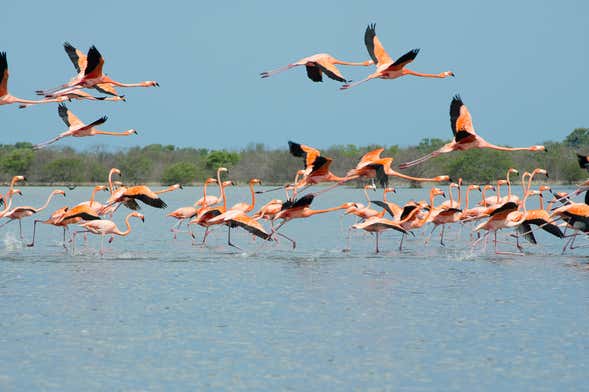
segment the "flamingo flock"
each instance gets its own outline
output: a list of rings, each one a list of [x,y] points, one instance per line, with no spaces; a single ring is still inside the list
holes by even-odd
[[[462,179],[455,181],[445,174],[429,178],[414,177],[392,169],[394,158],[383,156],[384,148],[377,148],[359,157],[357,164],[340,177],[331,171],[332,158],[323,155],[318,148],[288,140],[288,148],[293,157],[303,160],[303,165],[292,177],[294,181],[277,188],[260,190],[261,179],[253,178],[248,182],[251,199],[228,202],[226,189],[236,183],[227,178],[228,168],[217,168],[216,177],[203,179],[203,193],[191,205],[179,207],[166,215],[176,221],[170,229],[173,240],[180,241],[179,235],[183,223],[193,245],[206,246],[207,239],[216,228],[227,226],[227,246],[240,249],[231,239],[232,229],[240,229],[272,246],[278,246],[285,240],[293,250],[298,242],[283,230],[293,219],[306,219],[321,214],[339,214],[355,217],[356,221],[348,227],[349,239],[353,231],[363,231],[375,236],[375,252],[380,252],[382,247],[381,233],[391,230],[400,234],[398,250],[402,251],[406,236],[415,237],[420,230],[426,232],[424,244],[430,243],[434,232],[439,229],[441,247],[449,241],[447,233],[454,227],[470,227],[470,247],[486,249],[491,236],[495,253],[521,255],[525,253],[522,241],[537,245],[535,231],[541,230],[565,241],[562,252],[574,249],[577,237],[589,233],[589,181],[579,185],[578,189],[570,194],[556,193],[545,183],[533,189],[534,176],[549,174],[541,167],[521,175],[521,196],[512,192],[511,175],[519,175],[519,171],[508,167],[505,178],[497,179],[496,184],[463,184]],[[87,201],[71,206],[60,206],[47,219],[34,219],[32,240],[24,243],[30,247],[34,246],[38,223],[62,228],[63,232],[63,246],[75,252],[76,236],[96,235],[101,237],[100,255],[105,253],[105,236],[110,244],[116,236],[125,237],[132,232],[131,218],[144,222],[145,216],[138,212],[143,204],[151,208],[164,209],[169,205],[159,196],[183,188],[179,183],[155,192],[146,185],[127,185],[113,177],[125,175],[118,169],[112,167],[104,184],[96,185]],[[40,100],[27,100],[14,97],[8,91],[8,65],[6,52],[0,52],[0,106],[17,103],[21,109],[38,104],[58,103],[58,114],[68,129],[51,139],[34,145],[33,150],[42,149],[66,137],[111,136],[129,136],[138,133],[134,128],[123,131],[103,131],[95,128],[108,120],[106,115],[87,124],[83,122],[66,106],[65,101],[126,101],[116,88],[160,86],[156,81],[129,83],[120,82],[103,73],[105,59],[94,45],[85,54],[66,41],[63,48],[77,72],[70,80],[54,88],[37,90]],[[343,84],[340,89],[347,90],[373,79],[395,79],[405,76],[443,79],[456,76],[453,71],[446,71],[432,74],[417,72],[407,68],[416,58],[421,49],[413,49],[395,59],[387,53],[376,34],[375,24],[369,24],[365,31],[364,41],[370,60],[354,62],[340,60],[327,53],[311,55],[274,70],[262,72],[260,76],[264,79],[291,69],[304,66],[309,80],[322,83],[324,75]],[[435,151],[399,166],[401,170],[420,164],[445,153],[484,148],[505,151],[546,151],[545,146],[504,147],[490,143],[475,132],[469,111],[459,95],[453,95],[449,112],[453,140]],[[49,206],[55,195],[67,196],[64,191],[57,189],[50,192],[45,203],[41,207],[23,206],[13,207],[14,198],[24,193],[15,187],[26,179],[22,176],[14,176],[7,191],[0,198],[0,218],[6,218],[0,228],[16,220],[19,224],[19,236],[24,241],[23,220],[41,213]],[[312,203],[334,189],[352,181],[369,183],[362,188],[366,204],[356,200],[321,209],[312,208]],[[403,203],[394,200],[395,189],[390,184],[390,177],[421,183],[436,183],[422,200],[413,200]],[[375,65],[375,71],[353,84],[338,69],[337,65],[365,67]],[[283,189],[285,199],[271,199],[256,210],[258,195]],[[132,211],[126,213],[124,231],[112,219],[121,206]],[[470,205],[472,191],[481,191],[481,201],[475,206]],[[589,170],[589,157],[578,155],[579,166]],[[107,191],[109,195],[103,202],[96,200],[98,191]],[[538,208],[528,208],[528,199],[538,197]],[[372,198],[369,194],[377,191],[377,184],[383,188],[382,197]],[[511,230],[506,240],[498,240],[498,231]],[[506,252],[497,246],[504,243],[514,247],[513,252]],[[586,191],[584,202],[573,202],[574,198]],[[194,229],[199,226],[204,230],[200,242]],[[547,191],[553,196],[545,207],[544,199]],[[98,97],[83,89],[90,89],[106,95]],[[319,184],[326,185],[313,192],[307,190]],[[507,186],[507,195],[501,196],[501,186]],[[211,195],[211,186],[218,188],[217,195]],[[437,202],[438,198],[447,196],[448,200]],[[78,228],[70,231],[71,224]],[[424,231],[429,224],[432,230]]]

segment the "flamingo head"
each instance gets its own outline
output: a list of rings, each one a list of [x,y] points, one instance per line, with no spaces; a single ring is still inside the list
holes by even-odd
[[[121,171],[119,169],[115,168],[111,168],[109,175],[116,174],[121,175]]]
[[[138,131],[137,131],[134,129],[130,129],[125,132],[130,135],[133,134],[138,135]]]
[[[376,185],[374,183],[370,183],[372,184],[366,185],[365,184],[364,189],[373,189],[371,190],[376,191]]]
[[[223,187],[231,186],[235,186],[235,183],[233,181],[229,180],[225,181],[223,181],[222,184]]]
[[[488,190],[496,191],[496,189],[494,185],[492,185],[488,184],[490,185],[485,185],[483,189],[483,190],[487,191]]]
[[[518,175],[519,175],[519,171],[517,169],[513,168],[509,168],[508,171],[508,173],[512,173]]]
[[[136,217],[140,219],[143,223],[145,219],[143,214],[140,213],[135,211],[130,214],[130,216]]]
[[[442,195],[440,196],[446,197],[444,191],[441,190],[441,189],[434,187],[433,187],[430,192],[434,197],[437,196]]]
[[[143,85],[147,87],[159,87],[159,83],[155,81],[146,81],[142,83],[144,84]]]
[[[261,179],[253,178],[254,179],[250,179],[249,184],[258,184],[262,185],[262,183]]]
[[[481,191],[481,189],[479,185],[476,185],[472,184],[474,185],[469,185],[468,190],[471,191],[476,189],[477,190]]]
[[[534,169],[533,173],[540,174],[542,174],[546,176],[547,177],[549,177],[547,170],[539,168],[535,168],[537,169]]]
[[[447,77],[455,77],[455,76],[454,72],[450,71],[445,71],[447,72],[443,72],[439,75],[444,78]]]
[[[383,191],[385,194],[390,192],[395,193],[396,193],[396,189],[393,187],[388,187],[383,190]]]
[[[508,184],[508,181],[504,179],[499,180],[497,181],[497,185],[504,185]]]
[[[26,177],[21,175],[17,175],[12,178],[11,183],[14,184],[17,182],[22,181],[26,181]]]
[[[551,190],[551,187],[546,185],[543,185],[539,187],[539,190],[540,192],[549,191]]]
[[[108,187],[104,185],[99,185],[94,188],[95,191],[105,190],[103,191],[108,191]]]
[[[542,145],[535,145],[530,147],[529,146],[529,151],[543,151],[547,152],[547,149]]]
[[[217,183],[217,180],[213,178],[207,178],[205,182],[205,184],[216,183]]]
[[[17,194],[21,196],[22,196],[22,191],[19,189],[14,189],[10,191],[7,194],[7,196],[11,196],[15,194]]]

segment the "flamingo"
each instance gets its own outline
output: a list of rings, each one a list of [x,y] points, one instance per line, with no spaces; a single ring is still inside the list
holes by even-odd
[[[412,231],[421,228],[430,220],[433,212],[436,208],[434,205],[435,196],[440,196],[445,197],[445,193],[440,189],[436,187],[431,187],[430,192],[429,205],[424,202],[421,202],[415,206],[411,205],[404,209],[404,216],[400,217],[402,221],[401,225],[405,230]],[[427,213],[424,215],[417,212],[427,207]],[[403,235],[400,242],[399,250],[401,251],[405,235]]]
[[[508,194],[500,199],[500,203],[504,203],[510,201],[514,202],[518,202],[519,201],[519,197],[517,195],[513,195],[511,190],[511,186],[510,175],[512,173],[519,175],[519,171],[513,168],[508,168],[506,175],[506,181],[508,192]],[[525,178],[522,174],[522,191],[525,192],[526,188],[524,185]],[[527,173],[528,177],[531,173]]]
[[[33,215],[45,209],[49,204],[54,195],[59,194],[63,195],[65,198],[65,192],[62,190],[53,190],[48,197],[44,205],[40,207],[36,208],[28,206],[17,207],[9,211],[3,216],[10,220],[0,225],[1,227],[17,219],[19,223],[19,234],[21,239],[23,238],[22,231],[22,219]]]
[[[533,233],[530,225],[535,225],[547,232],[559,238],[563,238],[564,234],[557,225],[553,224],[549,213],[544,209],[543,198],[543,192],[551,189],[547,186],[542,186],[537,190],[533,190],[529,191],[530,196],[535,195],[539,197],[539,209],[526,210],[525,218],[521,225],[518,228],[520,233],[530,240],[531,243],[536,244],[537,242]]]
[[[396,189],[393,187],[388,187],[383,190],[383,200],[381,201],[374,200],[373,203],[383,208],[390,214],[392,218],[396,220],[400,220],[402,215],[404,211],[404,207],[401,207],[395,203],[388,201],[386,195],[391,192],[396,193]]]
[[[68,109],[66,105],[62,103],[58,107],[58,113],[61,118],[68,128],[68,131],[63,132],[54,138],[42,143],[37,144],[32,147],[35,149],[41,149],[66,137],[72,136],[73,137],[83,137],[99,135],[124,136],[128,136],[134,134],[138,134],[137,130],[131,129],[121,132],[117,132],[101,131],[95,128],[95,126],[103,124],[107,121],[107,117],[105,116],[87,125],[85,124]]]
[[[16,103],[19,103],[27,105],[41,104],[55,102],[61,102],[67,99],[66,97],[61,97],[54,99],[33,100],[29,100],[18,98],[10,94],[7,87],[9,75],[8,67],[7,58],[6,52],[0,52],[0,105],[4,105]]]
[[[59,96],[63,97],[69,100],[81,100],[102,101],[126,101],[125,96],[99,97],[94,96],[82,90],[76,90]],[[20,104],[18,109],[23,109],[32,105],[30,104]],[[47,98],[44,99],[47,100]]]
[[[22,196],[22,192],[17,189],[13,189],[12,187],[6,192],[5,197],[7,200],[4,204],[4,208],[0,213],[0,218],[3,218],[10,210],[12,203],[12,199],[14,194],[18,194]]]
[[[138,186],[122,187],[115,192],[109,199],[102,212],[117,203],[124,203],[130,200],[134,201],[139,200],[148,205],[157,208],[166,208],[167,204],[163,200],[159,198],[158,194],[145,185],[136,185]]]
[[[403,169],[417,165],[442,154],[454,151],[463,151],[476,148],[487,148],[502,151],[546,151],[545,147],[541,145],[536,145],[528,147],[505,147],[492,144],[485,140],[475,132],[470,114],[459,95],[455,95],[452,100],[450,107],[450,122],[454,137],[452,141],[441,147],[441,148],[415,160],[401,164],[399,167]]]
[[[58,222],[67,212],[69,208],[68,206],[63,206],[65,207],[60,208],[51,214],[49,218],[45,220],[38,219],[34,220],[34,226],[32,239],[31,243],[27,243],[27,247],[33,247],[34,245],[36,234],[36,227],[37,223],[51,224],[52,225],[58,226]],[[62,224],[63,228],[63,243],[65,248],[66,234],[66,226]]]
[[[64,49],[74,67],[78,73],[76,77],[72,80],[81,80],[84,76],[87,65],[87,59],[86,55],[76,48],[72,46],[69,42],[64,42]],[[102,93],[107,94],[114,97],[106,100],[117,100],[113,98],[119,98],[118,100],[125,100],[123,95],[119,95],[115,88],[111,84],[106,83],[98,84],[92,87],[92,88]],[[82,90],[78,90],[73,94],[79,94]]]
[[[354,66],[370,66],[374,61],[354,62],[341,61],[326,53],[322,53],[303,58],[284,67],[273,70],[260,73],[261,78],[267,78],[271,76],[298,66],[305,66],[306,68],[308,78],[315,82],[323,82],[322,74],[325,73],[325,75],[334,80],[341,82],[348,82],[343,76],[336,66],[336,64]]]
[[[102,73],[102,69],[104,64],[104,59],[95,46],[91,46],[87,55],[87,64],[82,77],[77,77],[73,80],[57,88],[44,91],[37,91],[38,95],[53,96],[57,96],[69,93],[80,88],[92,88],[97,85],[106,84],[122,87],[154,87],[160,85],[155,81],[147,81],[136,83],[122,83],[114,80]]]
[[[374,24],[368,26],[365,32],[364,39],[368,52],[373,61],[376,66],[376,71],[364,79],[354,83],[349,84],[345,84],[339,89],[345,90],[375,78],[388,79],[395,79],[407,75],[430,78],[445,78],[450,76],[455,77],[454,73],[450,71],[446,71],[438,74],[419,73],[405,68],[405,66],[412,62],[416,57],[421,49],[413,49],[400,57],[395,62],[385,50],[376,35]]]
[[[223,201],[223,205],[215,207],[205,207],[200,210],[196,218],[192,219],[188,224],[197,224],[205,228],[205,232],[203,238],[202,244],[204,245],[209,232],[209,227],[216,224],[208,222],[213,218],[225,212],[227,207],[226,202],[225,188],[229,186],[234,184],[231,180],[221,182],[220,191],[221,197]],[[215,223],[220,224],[221,222]]]
[[[208,220],[208,224],[216,224],[225,223],[228,227],[228,245],[239,249],[240,248],[231,243],[230,231],[232,227],[236,227],[238,226],[237,222],[244,224],[248,217],[243,215],[251,211],[255,208],[255,199],[254,184],[261,184],[261,179],[254,178],[249,181],[249,185],[251,196],[251,203],[247,203],[241,202],[234,205],[229,209],[214,217]],[[259,222],[249,222],[251,225],[247,227],[254,229],[254,231],[261,234],[265,233]],[[242,217],[238,220],[233,219],[238,216]]]
[[[458,183],[451,183],[450,182],[448,191],[449,193],[449,200],[443,202],[441,205],[443,207],[453,208],[460,209],[461,203],[461,192],[462,178],[458,178]],[[453,198],[452,188],[457,188],[458,193],[458,197],[456,201]]]
[[[403,235],[410,233],[413,234],[401,226],[401,222],[394,221],[389,219],[387,219],[380,217],[374,216],[367,219],[363,222],[352,225],[351,227],[355,229],[361,229],[376,234],[375,249],[375,253],[379,253],[379,237],[381,232],[391,229],[403,233]]]
[[[284,203],[280,212],[273,217],[273,220],[282,219],[283,221],[273,230],[271,235],[277,234],[291,242],[294,250],[296,247],[296,241],[277,231],[284,225],[284,224],[293,219],[307,218],[316,215],[349,208],[355,204],[351,202],[345,203],[335,207],[324,209],[314,210],[309,208],[315,196],[314,194],[307,194],[296,200],[291,202]]]
[[[203,188],[203,197],[196,202],[195,202],[193,206],[182,207],[166,215],[178,220],[178,223],[170,229],[174,234],[174,239],[176,239],[176,234],[179,230],[180,225],[188,219],[190,219],[197,215],[199,210],[200,209],[195,208],[200,205],[204,208],[209,205],[206,200],[212,200],[213,196],[210,196],[211,199],[208,198],[207,193],[207,188],[208,184],[213,183],[217,183],[217,180],[213,178],[208,178],[205,182]],[[215,203],[217,200],[215,197]]]
[[[133,211],[127,215],[125,220],[126,230],[122,231],[117,227],[115,223],[109,220],[104,220],[102,219],[89,221],[78,225],[82,227],[86,230],[77,231],[73,233],[74,247],[75,245],[75,235],[81,233],[89,233],[101,235],[101,245],[100,254],[104,255],[104,235],[110,235],[127,236],[131,230],[130,222],[129,221],[131,217],[137,217],[144,223],[144,216],[136,211]]]

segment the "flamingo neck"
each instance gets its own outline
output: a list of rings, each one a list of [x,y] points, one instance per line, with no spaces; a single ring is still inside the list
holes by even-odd
[[[133,213],[129,213],[131,214],[128,214],[125,220],[126,228],[127,229],[123,232],[117,229],[116,234],[120,236],[127,236],[130,232],[131,231],[130,220],[131,216],[133,216]]]
[[[255,207],[255,196],[254,187],[254,183],[250,183],[249,185],[252,201],[251,199],[251,203],[245,211],[245,212],[249,212],[253,210]]]
[[[36,209],[36,213],[37,213],[45,209],[49,204],[52,198],[56,193],[54,190],[48,197],[44,205]]]

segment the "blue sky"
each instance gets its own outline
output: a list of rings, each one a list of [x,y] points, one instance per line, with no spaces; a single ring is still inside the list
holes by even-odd
[[[459,92],[473,116],[475,129],[490,142],[515,146],[534,144],[547,140],[560,140],[576,127],[589,126],[588,109],[589,29],[586,22],[589,6],[583,1],[477,2],[464,0],[439,2],[275,1],[208,2],[152,2],[101,1],[99,5],[77,1],[43,2],[9,2],[4,5],[0,50],[7,51],[10,70],[9,90],[16,96],[32,99],[36,89],[53,87],[68,80],[75,72],[61,46],[65,40],[85,50],[94,43],[106,59],[104,71],[116,80],[127,82],[156,79],[162,87],[126,89],[127,102],[73,102],[68,105],[86,123],[106,114],[110,117],[103,130],[137,129],[141,135],[124,138],[99,137],[64,140],[60,144],[83,148],[101,144],[115,148],[156,143],[203,147],[238,149],[250,143],[264,143],[271,147],[285,147],[288,139],[322,148],[335,144],[412,145],[427,137],[450,138],[448,108],[452,95]],[[452,69],[457,78],[440,80],[409,77],[393,80],[375,80],[347,91],[338,91],[340,83],[328,79],[320,84],[308,80],[302,67],[263,80],[258,74],[315,53],[327,52],[342,60],[357,61],[369,59],[362,37],[367,24],[376,23],[377,35],[393,58],[417,47],[422,49],[410,68],[421,72],[436,73]],[[64,130],[54,103],[20,110],[13,106],[1,106],[2,143],[41,142]],[[374,69],[370,67],[340,67],[347,79],[360,80]]]

